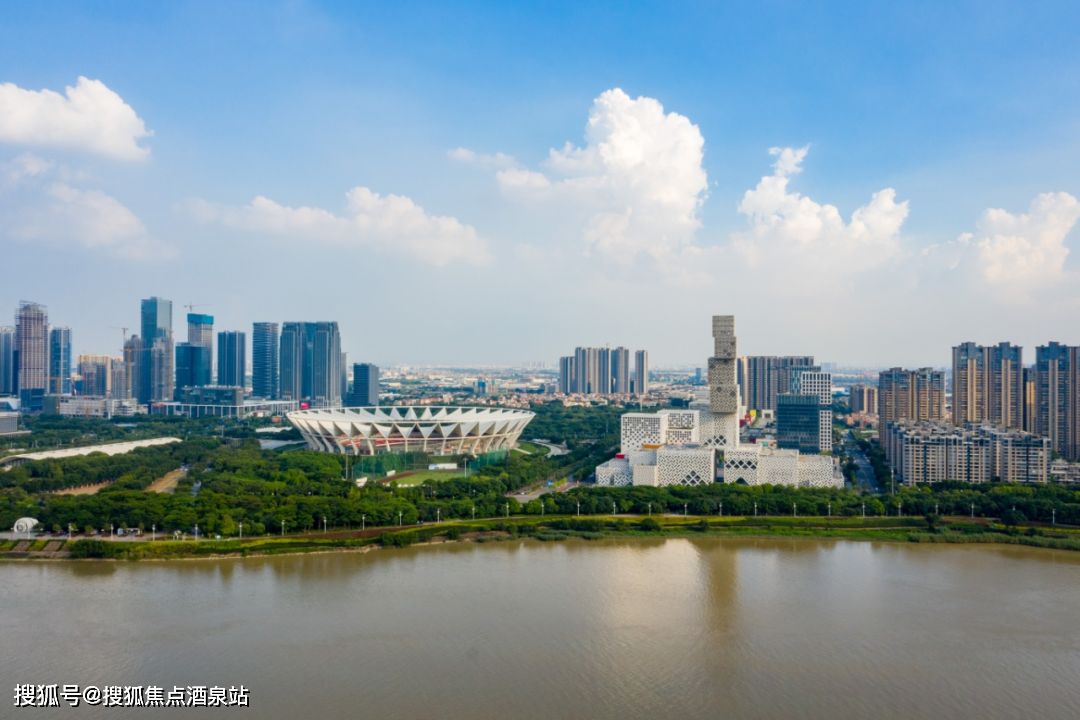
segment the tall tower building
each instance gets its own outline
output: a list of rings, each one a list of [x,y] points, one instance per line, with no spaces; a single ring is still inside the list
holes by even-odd
[[[613,362],[611,349],[606,347],[597,349],[598,365],[598,383],[593,391],[595,394],[607,395],[612,392],[613,380]]]
[[[31,302],[22,301],[16,313],[16,327],[14,352],[16,373],[16,386],[19,392],[21,408],[32,411],[42,409],[48,382],[48,348],[47,341],[48,315],[46,306]]]
[[[280,338],[280,398],[284,400],[300,401],[305,399],[303,379],[307,323],[299,322],[286,322],[283,326]]]
[[[253,326],[253,350],[252,357],[253,377],[252,394],[256,397],[267,399],[279,399],[279,347],[278,324],[271,322],[256,322]]]
[[[376,365],[367,363],[355,363],[353,367],[353,388],[348,400],[348,405],[354,407],[368,407],[379,406],[379,369]]]
[[[315,327],[312,358],[312,404],[317,407],[335,407],[341,405],[341,373],[340,364],[341,360],[340,337],[337,322],[316,322]]]
[[[707,408],[704,400],[692,402],[690,407],[699,410],[700,424],[699,435],[700,443],[707,448],[736,448],[739,441],[739,417],[740,405],[736,373],[737,357],[734,316],[713,316],[712,322],[714,353],[708,360],[708,393]]]
[[[110,370],[109,397],[113,399],[128,399],[131,397],[129,389],[128,373],[128,369],[123,357],[118,357],[110,359]]]
[[[630,354],[628,349],[623,347],[617,347],[612,352],[612,389],[615,394],[630,394]]]
[[[49,331],[49,393],[57,395],[69,395],[72,391],[72,356],[71,329],[67,327],[52,327]]]
[[[1047,345],[1037,347],[1035,371],[1036,375],[1036,433],[1049,439],[1051,448],[1069,460],[1080,460],[1080,347],[1071,347],[1052,342]]]
[[[209,315],[193,313],[187,314],[187,341],[189,344],[212,348],[213,344],[213,331],[214,317]]]
[[[142,301],[141,312],[141,325],[143,349],[140,370],[141,376],[139,401],[143,403],[169,402],[173,397],[174,381],[174,355],[172,321],[172,301],[153,297]]]
[[[954,424],[961,426],[986,420],[986,394],[987,368],[985,348],[972,342],[966,342],[952,349],[953,372],[952,417]]]
[[[971,423],[987,423],[1008,428],[1023,429],[1024,403],[1022,348],[1006,342],[993,346],[981,346],[968,342],[953,348],[953,400],[952,417],[955,424],[961,426]]]
[[[575,392],[583,394],[607,394],[611,390],[605,390],[605,381],[607,381],[607,387],[610,388],[610,355],[606,349],[587,347],[580,347],[575,349]],[[604,352],[604,358],[607,362],[607,367],[605,371],[600,352]]]
[[[987,348],[987,373],[988,379],[986,392],[987,404],[987,420],[992,424],[1007,428],[1023,429],[1024,383],[1023,376],[1022,347],[1003,342]]]
[[[3,326],[0,330],[0,396],[16,394],[17,390],[15,383],[16,370],[15,363],[15,327]]]
[[[792,376],[802,368],[814,367],[814,360],[812,356],[743,356],[738,363],[738,379],[743,404],[749,410],[760,411],[777,409],[777,395],[792,392],[791,385]]]
[[[559,365],[559,375],[558,392],[562,394],[570,394],[576,392],[575,369],[575,358],[571,356],[560,358]]]
[[[124,341],[123,357],[126,373],[126,382],[122,395],[118,395],[114,385],[114,399],[137,399],[141,397],[143,346],[141,338],[136,334]]]
[[[640,350],[635,353],[634,393],[640,396],[647,395],[649,391],[649,382],[648,378],[649,368],[647,351]]]
[[[105,355],[89,355],[85,354],[78,356],[78,365],[79,373],[82,377],[82,392],[83,396],[100,397],[110,397],[111,383],[111,375],[112,357]]]
[[[218,363],[217,384],[220,386],[245,388],[246,359],[246,334],[241,331],[224,331],[218,333]]]
[[[898,367],[879,373],[878,404],[881,427],[886,427],[888,423],[903,420],[944,420],[946,416],[946,380],[944,372],[926,368],[915,370],[906,370]]]

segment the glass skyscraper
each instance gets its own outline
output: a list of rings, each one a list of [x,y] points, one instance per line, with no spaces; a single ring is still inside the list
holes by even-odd
[[[252,394],[256,397],[267,399],[279,399],[279,347],[278,324],[270,322],[258,322],[253,325],[252,365],[253,369],[252,386]]]
[[[173,399],[174,369],[174,358],[172,320],[172,301],[153,297],[142,301],[141,308],[142,354],[140,366],[139,402],[146,403],[168,402]]]
[[[246,334],[241,331],[226,331],[218,333],[218,364],[217,385],[225,387],[245,387],[246,359]]]
[[[52,327],[49,332],[49,393],[58,395],[62,394],[67,395],[72,393],[72,354],[71,329],[67,327]]]

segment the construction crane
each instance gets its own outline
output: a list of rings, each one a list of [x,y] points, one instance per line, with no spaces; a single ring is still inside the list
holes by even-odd
[[[123,334],[123,341],[126,345],[127,336],[127,332],[129,328],[125,327],[115,326],[110,326],[110,329],[121,329]]]
[[[189,313],[194,313],[194,309],[197,307],[211,307],[211,304],[201,304],[189,303],[182,306],[188,308]]]

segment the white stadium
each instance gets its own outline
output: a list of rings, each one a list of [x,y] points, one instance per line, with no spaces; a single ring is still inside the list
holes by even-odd
[[[424,452],[441,455],[468,453],[477,455],[496,450],[511,449],[535,414],[529,411],[494,407],[397,406],[391,407],[357,407],[308,409],[286,413],[287,420],[300,432],[311,449],[351,455],[370,455],[387,452]]]

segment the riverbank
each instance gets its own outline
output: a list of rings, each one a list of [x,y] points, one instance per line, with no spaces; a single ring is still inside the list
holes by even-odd
[[[135,541],[113,542],[96,539],[67,541],[50,539],[0,541],[0,560],[77,560],[81,559],[148,560],[205,559],[357,551],[435,543],[496,542],[529,537],[548,543],[569,539],[712,537],[753,538],[808,538],[905,543],[978,544],[1006,544],[1080,552],[1080,529],[1027,527],[1005,528],[992,522],[954,519],[930,525],[922,518],[866,518],[640,517],[584,518],[568,516],[524,517],[421,525],[398,529],[379,528],[297,536],[191,541]]]

